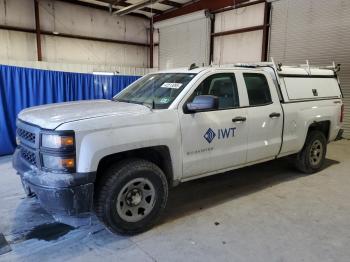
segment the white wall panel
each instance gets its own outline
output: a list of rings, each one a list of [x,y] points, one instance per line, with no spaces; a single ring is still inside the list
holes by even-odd
[[[218,65],[225,64],[230,64],[240,62],[254,62],[261,61],[263,34],[263,30],[253,31],[243,33],[214,37],[213,63]],[[214,32],[216,33],[247,28],[255,26],[260,26],[264,24],[264,12],[265,4],[261,3],[224,12],[215,15],[215,25]]]
[[[32,28],[35,26],[34,11],[34,6],[33,1],[29,0],[0,0],[0,23],[15,26],[28,28]]]
[[[62,32],[72,34],[97,37],[146,43],[148,38],[147,28],[149,24],[148,20],[142,18],[126,16],[121,16],[123,17],[108,14],[107,12],[91,8],[83,8],[79,6],[65,3],[58,1],[45,0],[40,2],[40,6],[41,22],[43,30]]]
[[[42,36],[43,57],[44,61],[60,63],[68,62],[69,63],[108,64],[114,64],[128,66],[143,67],[147,67],[148,63],[148,47],[135,46],[101,42],[66,38],[51,36]]]
[[[216,37],[214,39],[214,63],[219,65],[222,64],[230,64],[240,62],[255,62],[261,60],[262,46],[262,37],[263,33],[262,30],[244,33],[224,36]]]
[[[46,0],[41,0],[39,5],[41,25],[42,30],[46,31],[71,34],[136,42],[143,43],[148,43],[149,21],[141,18],[126,16],[120,17],[111,15],[107,12],[91,8],[83,7],[58,1]],[[58,36],[46,36],[42,35],[42,52],[44,61],[56,63],[75,63],[79,64],[84,63],[98,65],[116,65],[128,67],[148,67],[149,63],[149,48],[147,47],[100,42],[95,41],[65,38]],[[34,61],[37,59],[36,48],[36,38],[34,34],[4,30],[0,30],[0,60]],[[35,29],[34,5],[32,0],[0,0],[0,24]]]
[[[204,11],[200,11],[192,14],[171,19],[155,24],[155,28],[159,28],[159,36],[160,40],[159,51],[159,65],[160,69],[165,69],[188,66],[195,62],[198,65],[208,65],[209,61],[210,29],[210,22],[209,18],[205,17]]]
[[[18,32],[5,30],[0,30],[0,58],[3,58],[17,60],[28,60],[32,61],[36,59],[37,56],[36,51],[36,39],[35,34]]]
[[[250,27],[254,26],[263,25],[264,21],[264,3],[253,5],[250,6],[219,13],[215,15],[215,32],[220,32],[239,29],[242,28]]]
[[[153,55],[153,62],[154,68],[158,68],[159,66],[159,46],[155,46],[153,52],[154,52]]]

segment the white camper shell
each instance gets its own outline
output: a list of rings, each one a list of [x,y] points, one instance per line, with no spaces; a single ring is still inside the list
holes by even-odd
[[[294,102],[306,100],[326,99],[333,98],[342,98],[342,94],[337,73],[340,69],[340,65],[336,66],[335,65],[322,67],[310,66],[307,60],[307,64],[303,65],[291,66],[277,65],[273,62],[271,63],[243,64],[237,64],[234,66],[243,67],[264,68],[264,70],[269,72],[275,83],[275,85],[280,87],[279,93],[282,93],[282,95],[284,102]]]

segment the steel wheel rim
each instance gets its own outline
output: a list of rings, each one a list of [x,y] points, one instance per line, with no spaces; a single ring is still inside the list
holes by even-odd
[[[315,140],[312,144],[310,150],[309,157],[311,164],[315,166],[317,165],[321,162],[323,154],[323,147],[322,143],[318,140]]]
[[[116,206],[116,210],[118,214],[121,218],[127,222],[137,222],[141,220],[147,216],[152,210],[154,206],[155,202],[155,190],[153,184],[148,179],[144,178],[137,178],[128,182],[120,191],[117,198]]]

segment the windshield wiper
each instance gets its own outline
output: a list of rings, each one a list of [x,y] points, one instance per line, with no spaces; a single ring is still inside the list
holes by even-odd
[[[133,103],[133,101],[125,99],[121,99],[115,98],[117,99],[112,99],[112,101],[117,102],[132,103]]]
[[[140,104],[145,106],[149,108],[151,110],[155,109],[155,102],[153,98],[152,103],[153,104],[145,103],[147,102],[140,103]]]
[[[148,103],[140,103],[140,105],[142,105],[148,108],[152,111],[154,108],[153,106]]]
[[[151,110],[153,110],[155,107],[154,100],[152,104],[147,103],[143,102],[134,101],[130,100],[122,99],[112,99],[112,101],[118,102],[122,102],[136,104],[142,105],[150,109]]]

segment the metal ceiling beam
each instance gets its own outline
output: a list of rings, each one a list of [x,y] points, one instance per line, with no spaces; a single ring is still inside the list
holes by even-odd
[[[179,8],[183,6],[183,4],[177,2],[166,0],[164,0],[160,2],[162,4],[174,7]]]
[[[127,3],[127,0],[95,0],[98,1],[109,4],[117,6],[119,5],[120,6],[126,7],[131,5],[133,4]],[[161,0],[159,3],[173,7],[179,8],[183,6],[183,4],[174,1],[168,0]],[[161,12],[163,11],[159,10],[157,10]]]
[[[202,10],[207,10],[212,11],[216,10],[233,5],[233,1],[231,0],[222,0],[218,1],[208,0],[193,0],[192,2],[186,3],[180,8],[173,8],[169,10],[164,11],[163,14],[157,15],[154,16],[154,22],[156,22],[172,18],[183,15]],[[247,2],[249,0],[236,0],[234,4],[239,4],[243,2]]]
[[[252,2],[244,1],[241,3],[237,4],[233,6],[230,6],[223,8],[212,11],[211,13],[215,14],[232,10],[245,7],[262,3],[266,3],[266,0],[257,0]]]
[[[157,9],[146,7],[149,5],[151,5],[159,2],[161,0],[144,0],[140,2],[135,4],[130,4],[125,2],[121,3],[118,3],[118,5],[126,7],[124,8],[114,12],[113,14],[120,15],[120,16],[128,14],[138,10],[152,13],[157,14],[161,14],[164,12],[162,11]]]
[[[100,5],[86,2],[77,0],[55,0],[58,1],[63,2],[80,6],[82,6],[96,9],[109,12],[110,10],[111,9],[107,6]],[[133,16],[138,17],[149,19],[149,17],[143,14],[135,13],[130,13],[129,15]],[[117,11],[118,9],[114,7],[112,7],[112,12]],[[102,2],[109,3],[106,1],[100,1]],[[123,1],[125,0],[121,0],[119,1]],[[114,0],[112,1],[116,2]]]
[[[117,6],[125,7],[129,7],[133,6],[133,4],[127,3],[126,0],[118,0],[120,1],[112,0],[97,0],[97,1],[105,3],[110,4]],[[144,8],[139,8],[139,10],[134,10],[137,11],[142,11],[151,13],[155,14],[159,14],[158,15],[163,13],[164,12],[158,9],[153,9],[146,7],[142,7]]]
[[[163,1],[159,1],[159,3],[169,6],[179,8],[183,6],[183,4],[174,1],[168,0],[161,0]],[[97,0],[98,1],[108,2],[114,5],[118,5],[128,6],[124,4],[127,0]],[[161,10],[156,10],[161,12],[163,11]],[[127,2],[126,4],[128,4]],[[129,5],[131,5],[130,3]]]

